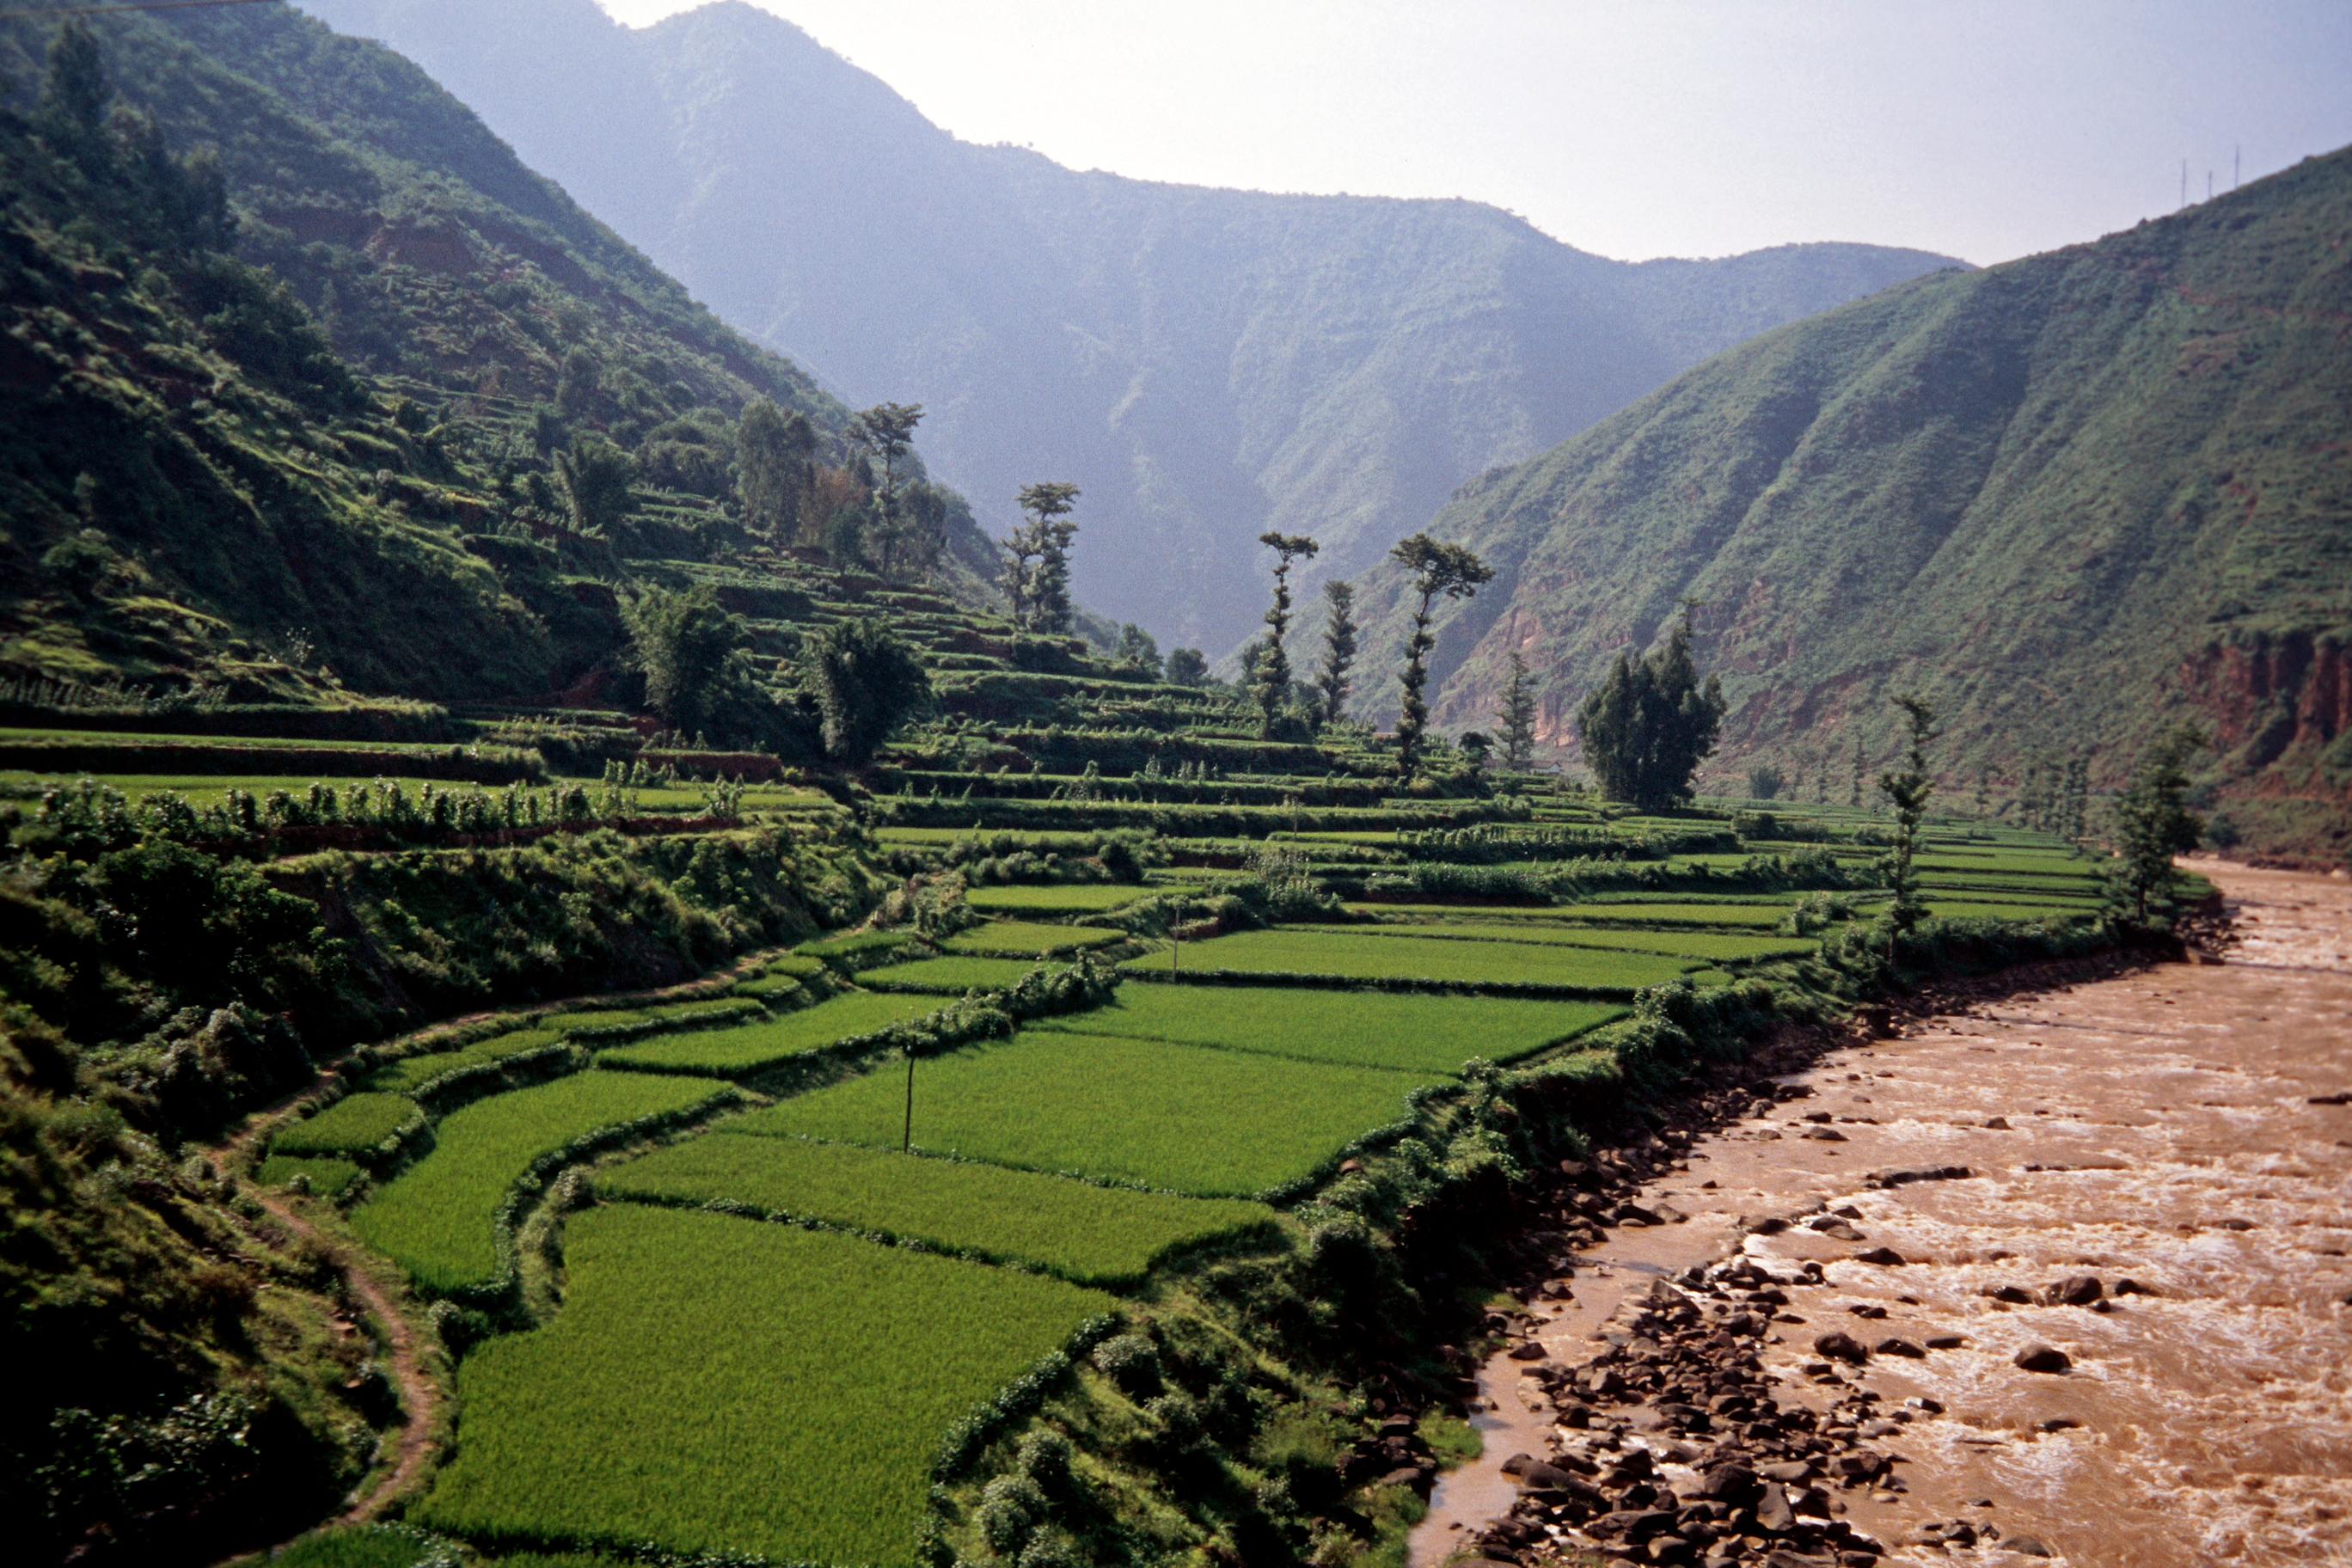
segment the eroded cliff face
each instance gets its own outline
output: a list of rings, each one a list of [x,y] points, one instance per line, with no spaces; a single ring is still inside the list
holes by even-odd
[[[2352,745],[2335,745],[2352,730],[2352,657],[2337,636],[2295,632],[2274,636],[2261,633],[2210,644],[2182,662],[2179,678],[2181,690],[2210,716],[2216,744],[2248,772],[2277,764],[2278,782],[2294,784],[2298,773],[2315,772],[2340,788],[2352,784]]]

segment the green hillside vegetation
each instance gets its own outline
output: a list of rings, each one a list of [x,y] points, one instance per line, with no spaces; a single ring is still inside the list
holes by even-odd
[[[2352,457],[2341,437],[2352,372],[2337,337],[2352,299],[2352,152],[2335,153],[2134,230],[1988,269],[1923,277],[1734,348],[1537,459],[1481,476],[1456,493],[1433,528],[1477,550],[1503,575],[1444,626],[1436,708],[1442,722],[1485,724],[1516,649],[1539,672],[1543,741],[1570,745],[1574,710],[1619,648],[1659,639],[1683,597],[1697,598],[1698,662],[1722,677],[1730,705],[1717,783],[1771,763],[1801,798],[1844,801],[1855,746],[1874,773],[1896,748],[1887,697],[1916,688],[1945,715],[1944,798],[1968,797],[1984,775],[2014,820],[2048,817],[2047,795],[2069,759],[2086,761],[2096,790],[2112,790],[2166,723],[2190,719],[2216,737],[2199,764],[2219,806],[2219,837],[2340,859],[2352,847],[2352,721],[2344,652],[2352,632]],[[1384,577],[1365,585],[1367,646],[1381,658],[1402,639],[1402,584]]]
[[[637,690],[623,611],[633,586],[722,590],[692,569],[730,551],[818,542],[861,569],[882,545],[845,411],[792,364],[742,340],[511,153],[412,65],[281,7],[100,16],[78,98],[52,82],[30,116],[0,117],[0,180],[10,193],[0,487],[11,522],[0,561],[17,602],[0,631],[0,673],[89,705],[222,700],[350,704],[355,695],[520,700],[588,682]],[[759,398],[806,420],[814,444],[784,519],[764,518],[739,487],[738,416]],[[977,593],[987,548],[958,500],[919,484],[942,577]],[[46,76],[47,23],[0,20],[0,71],[27,100]],[[760,725],[714,708],[683,728]]]

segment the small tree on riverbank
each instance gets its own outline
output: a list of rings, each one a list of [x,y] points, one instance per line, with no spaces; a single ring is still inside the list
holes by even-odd
[[[1891,961],[1894,937],[1916,927],[1927,912],[1920,898],[1916,857],[1927,802],[1936,786],[1927,770],[1927,745],[1937,736],[1934,708],[1916,694],[1903,694],[1895,700],[1906,717],[1909,734],[1901,770],[1881,773],[1876,786],[1893,808],[1896,823],[1894,849],[1883,865],[1894,898],[1889,911]]]
[[[2173,856],[2197,847],[2204,835],[2204,821],[2184,804],[2190,782],[2185,767],[2189,757],[2206,746],[2207,738],[2193,726],[2182,724],[2168,731],[2144,752],[2127,785],[2110,805],[2117,855],[2110,883],[2113,895],[2130,905],[2137,921],[2146,923],[2150,898],[2169,885]]]

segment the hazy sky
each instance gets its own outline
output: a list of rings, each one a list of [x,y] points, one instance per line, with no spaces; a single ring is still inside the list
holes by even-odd
[[[2095,237],[2176,207],[2185,157],[2194,197],[2229,187],[2235,148],[2249,179],[2352,141],[2352,0],[751,0],[799,24],[967,141],[1025,143],[1066,164],[1153,179],[1271,190],[1472,197],[1516,211],[1563,241],[1611,257],[1715,256],[1799,240],[1850,240],[1915,246],[1985,264]],[[631,25],[690,8],[694,0],[599,0]]]

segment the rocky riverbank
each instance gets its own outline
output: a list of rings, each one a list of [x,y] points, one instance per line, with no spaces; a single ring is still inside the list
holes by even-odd
[[[1488,1320],[1506,1346],[1480,1372],[1486,1455],[1442,1480],[1413,1544],[1416,1563],[1469,1552],[1524,1563],[1601,1560],[1858,1567],[1879,1561],[2147,1565],[2327,1562],[2352,1549],[2352,1311],[2347,1311],[2352,1062],[2352,889],[2325,880],[2218,868],[2244,938],[2227,963],[2043,976],[2028,991],[1942,993],[1884,1020],[1883,1037],[1782,1041],[1780,1055],[1677,1107],[1681,1122],[1559,1173],[1521,1310]]]

